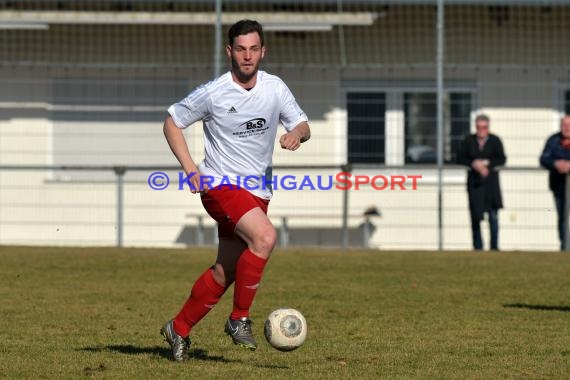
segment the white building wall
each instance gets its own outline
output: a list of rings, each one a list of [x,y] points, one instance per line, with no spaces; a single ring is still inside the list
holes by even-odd
[[[0,241],[4,244],[110,245],[117,243],[116,184],[112,182],[79,183],[53,180],[49,172],[0,171]],[[534,78],[536,83],[542,83],[542,88],[536,91],[506,81],[502,87],[498,77],[486,78],[484,72],[474,79],[478,86],[479,111],[489,114],[492,121],[492,131],[503,138],[508,159],[508,167],[536,166],[545,138],[556,130],[559,112],[552,97],[546,102],[544,94],[555,94],[557,90],[556,73]],[[417,191],[364,190],[349,192],[349,226],[356,228],[365,219],[359,216],[369,206],[376,206],[382,213],[382,217],[372,219],[377,228],[369,245],[383,249],[437,249],[437,201],[436,172],[427,170],[356,169],[353,174],[377,175],[422,174]],[[196,225],[196,215],[203,215],[207,227],[213,224],[203,210],[197,196],[177,190],[175,186],[163,191],[152,191],[139,174],[129,173],[125,176],[124,211],[124,241],[126,245],[147,246],[180,246],[185,244],[176,242],[184,225]],[[557,248],[555,212],[547,184],[546,171],[507,172],[500,174],[506,208],[500,212],[501,248],[508,250],[531,249],[548,250]],[[283,216],[287,216],[290,228],[341,226],[343,192],[339,190],[321,191],[277,191],[269,209],[276,226],[280,225]],[[345,154],[346,114],[340,106],[311,119],[313,139],[296,152],[282,151],[276,142],[275,165],[333,165],[341,163]],[[49,165],[50,122],[49,118],[25,118],[20,111],[18,118],[0,121],[0,164],[5,165]],[[445,171],[443,204],[444,244],[447,249],[470,249],[471,245],[464,170]],[[202,156],[202,130],[198,125],[185,130],[191,150],[199,161]],[[335,175],[336,170],[288,170],[275,172],[281,175]],[[161,124],[156,124],[156,143],[167,149],[162,137]],[[173,182],[177,181],[177,173],[169,173]],[[341,85],[338,81],[336,90],[340,91]]]
[[[569,72],[557,68],[567,61],[564,40],[557,39],[556,44],[545,44],[543,56],[536,56],[538,66],[502,68],[492,66],[496,55],[507,67],[513,61],[527,58],[526,45],[506,44],[513,47],[508,53],[501,50],[504,43],[494,45],[482,39],[473,50],[464,36],[478,36],[479,20],[462,13],[457,20],[469,20],[469,25],[459,22],[449,24],[459,32],[452,34],[453,62],[462,62],[461,56],[483,56],[480,66],[446,67],[446,81],[474,83],[477,105],[474,113],[483,112],[491,116],[491,130],[502,138],[508,158],[507,167],[538,166],[538,157],[546,138],[558,129],[561,83],[569,83]],[[401,17],[377,24],[371,33],[362,34],[355,28],[347,28],[346,41],[363,41],[346,46],[350,55],[386,61],[392,65],[341,69],[268,67],[287,82],[311,119],[312,139],[297,152],[286,152],[275,146],[275,165],[339,165],[346,162],[347,117],[343,96],[343,83],[348,81],[389,82],[396,86],[404,82],[433,82],[435,71],[431,66],[399,65],[398,59],[409,58],[410,62],[420,62],[433,51],[433,19],[420,17],[421,25],[413,25],[417,19]],[[62,172],[0,170],[0,244],[114,245],[117,232],[116,185],[112,177],[91,182],[71,177]],[[50,165],[54,163],[54,127],[49,78],[80,77],[74,68],[39,70],[32,67],[3,70],[0,77],[0,165]],[[382,212],[382,217],[373,219],[376,229],[369,244],[382,249],[437,249],[437,192],[435,171],[428,170],[356,168],[353,174],[422,174],[417,191],[363,190],[349,192],[349,226],[356,227],[363,222],[362,212],[372,204]],[[196,196],[172,186],[163,191],[152,191],[144,180],[147,173],[128,173],[125,177],[124,210],[124,245],[151,246],[176,246],[185,225],[196,225],[196,215],[203,215],[207,227],[212,225]],[[503,249],[557,249],[556,219],[545,171],[505,172],[501,174],[505,208],[500,214],[501,236],[500,244]],[[278,227],[285,215],[291,228],[341,226],[343,191],[307,191],[277,191],[270,207],[270,214]],[[144,132],[145,140],[124,138],[126,123],[90,121],[88,125],[77,121],[77,128],[88,127],[89,131],[104,131],[110,139],[103,147],[134,152],[141,146],[157,155],[127,156],[129,164],[177,165],[162,136],[162,120],[158,117],[155,122],[128,122],[132,133]],[[471,240],[463,170],[445,171],[443,200],[444,244],[447,249],[471,249]],[[403,164],[402,114],[396,100],[390,99],[387,115],[387,164]],[[69,162],[101,164],[115,161],[98,155],[99,150],[84,138]],[[336,60],[340,54],[328,37],[310,35],[307,41],[322,49],[314,52],[325,65]],[[203,156],[202,132],[199,124],[184,131],[189,147],[198,162]],[[210,77],[210,67],[178,72],[176,79],[187,77],[188,89]],[[172,80],[172,76],[148,69],[133,73],[128,70],[120,70],[123,77]],[[106,55],[96,56],[97,49],[83,51],[102,65],[126,44],[120,41],[111,41],[115,48]],[[116,70],[90,69],[85,75],[92,78],[117,78]],[[186,50],[177,49],[177,64],[200,63]],[[60,35],[70,35],[66,28],[54,28],[55,35],[44,36],[49,46],[56,46]],[[270,49],[268,57],[280,61],[298,50]],[[422,32],[423,39],[411,45],[406,38],[406,27]],[[41,59],[61,61],[60,53],[39,47]],[[554,67],[542,67],[543,58],[554,56]],[[377,38],[382,45],[374,50],[365,38]],[[89,31],[81,36],[98,35],[98,27],[82,26]],[[311,175],[335,175],[335,170],[310,171]],[[307,170],[290,170],[279,174],[305,175]],[[286,39],[282,35],[273,37],[277,46]],[[140,31],[129,27],[130,33],[140,39]],[[407,11],[396,8],[392,14],[408,15]],[[294,56],[302,65],[303,53]],[[208,49],[202,47],[201,56],[209,54]],[[171,102],[185,95],[177,92]],[[482,9],[477,18],[487,17]],[[168,172],[172,179],[177,180],[177,174]],[[211,35],[204,27],[201,35]],[[83,39],[70,36],[79,44]],[[118,155],[115,163],[124,164]],[[77,63],[85,58],[76,55]],[[23,53],[14,48],[13,55]],[[106,46],[106,40],[96,46]]]

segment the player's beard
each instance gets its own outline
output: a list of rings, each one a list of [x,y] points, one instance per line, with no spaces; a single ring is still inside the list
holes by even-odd
[[[232,56],[231,61],[232,67],[232,71],[237,78],[241,83],[246,83],[250,81],[257,73],[259,68],[260,62],[261,61],[259,61],[251,67],[251,71],[245,72],[242,69],[242,68],[238,62]]]

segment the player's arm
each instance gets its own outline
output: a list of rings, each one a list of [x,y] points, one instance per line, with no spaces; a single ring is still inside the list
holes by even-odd
[[[290,131],[282,135],[280,139],[280,144],[282,148],[294,151],[300,147],[300,144],[305,142],[309,140],[311,136],[310,129],[308,122],[303,121]]]
[[[163,131],[170,148],[182,167],[186,175],[188,176],[192,173],[197,173],[189,178],[189,180],[192,185],[191,190],[192,193],[196,193],[200,187],[200,177],[198,169],[190,154],[186,141],[182,132],[176,125],[171,116],[168,116],[164,122]]]

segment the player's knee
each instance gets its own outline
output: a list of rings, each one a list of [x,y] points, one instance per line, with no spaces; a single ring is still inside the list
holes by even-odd
[[[272,226],[270,226],[261,230],[260,230],[253,242],[253,249],[256,253],[260,254],[265,257],[268,257],[275,246],[277,236],[275,228]]]

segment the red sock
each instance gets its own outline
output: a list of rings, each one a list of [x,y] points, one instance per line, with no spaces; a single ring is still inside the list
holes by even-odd
[[[218,302],[226,289],[214,280],[212,268],[208,268],[194,284],[189,297],[178,314],[174,319],[173,326],[176,333],[183,337],[187,337],[193,326],[197,324]]]
[[[259,257],[250,250],[246,249],[238,260],[236,267],[234,291],[234,301],[233,310],[230,316],[231,319],[238,319],[244,317],[249,317],[249,310],[251,306],[262,277],[263,270],[268,260]]]

